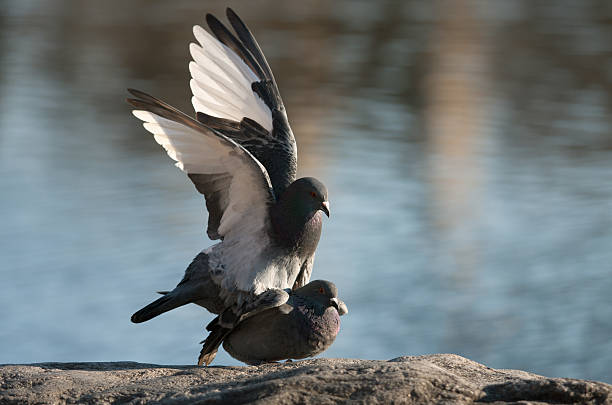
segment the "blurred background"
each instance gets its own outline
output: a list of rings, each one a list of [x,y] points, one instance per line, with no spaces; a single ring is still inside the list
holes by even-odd
[[[0,278],[0,363],[127,360],[166,364],[194,364],[211,315],[196,306],[187,306],[140,325],[129,323],[130,314],[156,298],[155,291],[173,288],[196,253],[212,244],[205,235],[206,213],[202,197],[133,116],[124,100],[127,86],[143,89],[191,114],[188,63],[192,24],[203,24],[206,11],[224,17],[225,5],[234,7],[255,33],[275,73],[299,147],[300,175],[317,176],[329,186],[332,214],[325,223],[312,278],[333,280],[349,307],[336,342],[323,356],[380,359],[440,352],[455,353],[496,368],[516,368],[551,376],[612,380],[612,1],[317,1],[287,2],[265,1],[61,1],[5,0],[0,10]],[[240,364],[222,352],[213,364]]]

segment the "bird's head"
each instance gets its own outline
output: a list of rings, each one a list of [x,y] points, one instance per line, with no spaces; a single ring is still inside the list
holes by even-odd
[[[329,216],[329,204],[327,196],[327,189],[320,181],[306,176],[295,181],[287,187],[270,211],[272,224],[276,234],[278,242],[292,248],[296,248],[303,259],[311,256],[316,249],[321,234],[322,222],[320,210]]]
[[[338,299],[338,290],[334,283],[324,280],[315,280],[294,291],[294,293],[312,300],[325,307],[335,307],[340,316],[346,314],[348,311],[346,304],[342,301]]]
[[[316,179],[311,177],[304,177],[293,182],[287,189],[285,193],[299,203],[300,210],[304,211],[303,214],[311,214],[321,210],[329,217],[330,214],[327,188],[323,183]]]

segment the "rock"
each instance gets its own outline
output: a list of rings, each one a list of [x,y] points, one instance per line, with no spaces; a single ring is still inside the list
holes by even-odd
[[[309,404],[327,404],[341,402],[425,404],[443,403],[466,404],[477,402],[508,403],[522,401],[530,403],[563,404],[577,403],[592,404],[612,404],[612,386],[604,383],[572,379],[548,378],[521,371],[492,369],[451,353],[421,356],[408,356],[386,361],[320,358],[290,363],[268,364],[259,366],[231,367],[164,366],[129,362],[95,363],[44,363],[28,365],[0,365],[0,403],[130,403],[137,404],[153,402],[176,404],[197,402],[204,404],[228,403],[237,404],[251,403],[280,404],[298,403]]]

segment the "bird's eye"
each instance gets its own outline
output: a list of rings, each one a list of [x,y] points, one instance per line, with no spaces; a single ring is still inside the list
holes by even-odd
[[[315,192],[313,191],[310,192],[311,197],[316,198],[317,196]]]
[[[324,290],[321,286],[319,289],[319,293],[322,294],[324,293]]]

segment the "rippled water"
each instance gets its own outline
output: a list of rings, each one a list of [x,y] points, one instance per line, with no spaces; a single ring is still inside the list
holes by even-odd
[[[458,0],[449,2],[309,2],[282,4],[270,1],[234,5],[256,34],[278,79],[300,150],[300,174],[320,177],[329,187],[333,216],[325,223],[313,277],[334,280],[349,308],[339,338],[324,356],[380,359],[439,352],[457,353],[495,368],[518,368],[548,375],[597,379],[612,382],[612,105],[612,7],[605,1],[539,2]],[[140,87],[190,112],[187,63],[192,24],[202,24],[205,12],[221,13],[226,3],[118,1],[94,2],[13,0],[0,10],[0,285],[0,362],[81,361],[129,360],[170,364],[193,364],[210,315],[195,306],[182,308],[141,325],[130,324],[129,315],[155,297],[154,291],[174,287],[193,255],[211,243],[206,237],[204,203],[186,178],[128,112],[125,87]],[[215,364],[238,364],[222,352]]]

